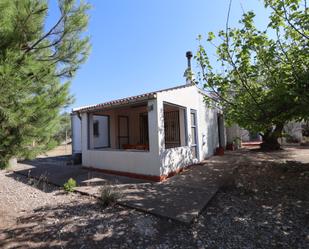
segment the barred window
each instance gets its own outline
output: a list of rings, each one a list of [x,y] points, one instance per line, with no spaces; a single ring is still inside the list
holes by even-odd
[[[181,145],[180,140],[180,135],[179,116],[179,111],[167,111],[169,112],[164,112],[164,120],[165,140],[165,148],[169,148],[178,147]]]

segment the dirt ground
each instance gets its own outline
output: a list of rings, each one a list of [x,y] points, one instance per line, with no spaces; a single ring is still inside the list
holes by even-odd
[[[51,157],[58,156],[71,155],[72,153],[72,147],[70,143],[66,144],[65,144],[58,146],[55,148],[51,150],[40,156],[41,157]]]
[[[239,152],[239,156],[248,157],[246,163],[240,164],[232,179],[225,179],[220,190],[202,213],[191,226],[187,226],[130,209],[116,206],[103,209],[98,204],[96,199],[77,194],[66,194],[62,190],[43,182],[39,183],[30,178],[24,177],[11,172],[0,171],[0,248],[155,248],[309,248],[309,148],[285,148],[284,152],[264,153],[252,150]]]

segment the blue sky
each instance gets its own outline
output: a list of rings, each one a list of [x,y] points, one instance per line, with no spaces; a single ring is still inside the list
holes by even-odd
[[[115,0],[88,0],[93,8],[89,11],[90,19],[88,34],[91,38],[92,50],[87,62],[83,64],[72,82],[71,91],[77,101],[69,108],[98,103],[113,99],[134,95],[141,93],[184,84],[185,80],[183,74],[186,67],[185,51],[191,50],[195,54],[198,44],[196,38],[200,34],[206,37],[208,32],[224,29],[227,15],[229,0]],[[258,0],[234,0],[232,5],[230,21],[230,26],[236,26],[243,11],[254,10],[257,15],[256,22],[259,27],[266,24],[268,15],[263,7],[263,3]],[[56,0],[50,0],[51,9],[48,22],[52,23],[56,18]]]

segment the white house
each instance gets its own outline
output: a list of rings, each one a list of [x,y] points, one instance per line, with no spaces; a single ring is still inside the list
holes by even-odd
[[[209,108],[203,100],[205,93],[189,80],[187,84],[171,88],[129,97],[95,105],[73,109],[72,115],[73,147],[73,153],[82,153],[82,166],[98,169],[108,173],[112,173],[134,177],[139,177],[159,181],[180,171],[185,167],[202,161],[214,154],[216,147],[225,146],[225,130],[222,115],[219,110]]]

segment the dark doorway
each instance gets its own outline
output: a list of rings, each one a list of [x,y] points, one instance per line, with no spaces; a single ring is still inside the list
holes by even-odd
[[[140,126],[139,124],[140,130],[140,143],[143,144],[149,144],[148,126],[148,113],[141,113],[140,116]]]
[[[129,117],[127,116],[118,116],[118,141],[119,149],[122,149],[124,144],[129,144]]]
[[[223,116],[222,114],[218,114],[217,119],[218,129],[218,133],[219,147],[224,147],[224,121]]]

